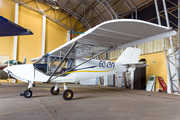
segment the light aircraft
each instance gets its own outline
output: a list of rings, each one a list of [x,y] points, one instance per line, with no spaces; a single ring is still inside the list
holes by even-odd
[[[4,71],[11,75],[15,78],[21,81],[28,83],[28,89],[24,91],[22,95],[26,98],[30,98],[32,95],[32,91],[29,89],[33,87],[33,82],[56,83],[50,90],[52,95],[57,95],[59,92],[59,84],[63,82],[64,90],[61,96],[66,100],[71,100],[73,97],[73,91],[67,88],[67,83],[84,80],[97,77],[113,74],[119,72],[133,71],[136,67],[145,65],[142,63],[138,63],[140,53],[140,49],[136,48],[129,47],[132,46],[144,43],[163,38],[175,35],[177,33],[170,28],[147,22],[141,20],[127,19],[117,19],[104,22],[90,29],[83,34],[82,34],[61,46],[41,57],[32,64],[19,65],[6,67]],[[112,51],[117,50],[123,48],[127,48],[115,62],[112,62],[104,60],[95,60],[94,58],[103,53]],[[94,54],[94,56],[89,59],[84,57],[92,56],[90,55]]]

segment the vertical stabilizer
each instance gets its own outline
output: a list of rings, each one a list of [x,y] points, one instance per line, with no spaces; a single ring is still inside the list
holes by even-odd
[[[139,58],[141,51],[139,48],[135,48],[129,47],[125,49],[125,50],[121,55],[116,61],[117,63],[126,64],[134,63],[138,63],[139,59]]]

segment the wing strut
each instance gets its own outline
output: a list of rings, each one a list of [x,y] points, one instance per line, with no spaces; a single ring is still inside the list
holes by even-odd
[[[112,47],[109,48],[103,51],[98,54],[97,54],[91,58],[84,62],[76,66],[71,69],[70,69],[64,73],[59,75],[52,79],[53,80],[57,78],[58,76],[63,75],[72,70],[84,64],[93,59],[101,54],[105,53],[106,52],[112,48]]]
[[[53,76],[57,71],[61,65],[63,63],[70,53],[74,48],[76,46],[77,42],[74,42],[74,43],[65,55],[55,70],[51,75],[48,80],[47,82],[49,82]]]

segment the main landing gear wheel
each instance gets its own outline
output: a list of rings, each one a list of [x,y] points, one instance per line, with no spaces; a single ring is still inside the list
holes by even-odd
[[[26,98],[30,98],[32,95],[32,91],[29,89],[28,89],[24,91],[22,95]]]
[[[53,95],[58,95],[59,93],[59,88],[56,90],[54,90],[55,86],[54,86],[50,89],[50,93]]]
[[[62,96],[64,99],[65,100],[71,100],[73,97],[73,93],[70,89],[66,89],[65,91],[64,89]]]

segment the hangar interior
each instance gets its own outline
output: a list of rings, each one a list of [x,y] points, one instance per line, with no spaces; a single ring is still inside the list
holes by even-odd
[[[151,118],[159,120],[163,116],[160,116],[168,111],[169,117],[166,116],[165,119],[173,118],[178,120],[179,116],[176,112],[179,108],[172,110],[171,107],[179,105],[180,84],[179,86],[180,78],[179,64],[180,58],[180,33],[179,29],[180,23],[180,0],[0,0],[0,15],[21,26],[31,30],[35,34],[24,36],[18,36],[0,37],[0,62],[3,63],[9,60],[17,60],[23,62],[25,55],[27,63],[33,63],[30,60],[46,54],[64,44],[72,39],[77,37],[86,31],[108,20],[123,19],[134,19],[146,21],[168,27],[176,31],[177,35],[133,46],[132,47],[141,49],[140,62],[145,62],[149,66],[138,68],[132,72],[121,73],[105,76],[84,81],[81,81],[71,85],[77,94],[82,90],[87,91],[87,93],[90,97],[84,96],[85,92],[78,94],[74,101],[70,103],[74,108],[70,111],[74,117],[68,117],[69,115],[63,116],[67,112],[62,110],[58,114],[62,115],[62,119],[104,119],[103,112],[109,114],[115,109],[120,112],[118,108],[113,107],[103,108],[103,104],[111,104],[107,106],[112,106],[112,100],[118,105],[118,100],[124,103],[127,106],[120,106],[125,112],[128,104],[136,103],[137,104],[142,104],[138,101],[138,97],[146,96],[142,100],[151,99],[154,101],[162,101],[167,105],[165,109],[171,109],[171,110],[163,111],[161,105],[157,108],[152,107],[153,113],[154,115],[147,114],[148,118],[144,116],[147,115],[142,111],[144,108],[137,106],[138,112],[145,114],[141,119],[149,119]],[[56,95],[56,100],[46,97],[42,100],[43,97],[36,93],[36,97],[41,96],[37,99],[43,104],[43,109],[47,112],[39,114],[48,114],[47,119],[61,119],[53,114],[57,113],[48,107],[48,104],[50,108],[52,102],[58,105],[67,106],[71,107],[68,103],[64,103],[63,100],[57,101],[58,97]],[[7,95],[4,93],[6,88],[19,93],[20,90],[14,90],[12,85],[15,85],[8,82],[16,83],[14,88],[22,87],[24,84],[20,81],[13,79],[8,79],[8,81],[4,80],[0,80],[3,89],[0,96],[3,102],[7,98],[12,98],[18,101],[15,94],[11,92]],[[157,78],[162,77],[167,87],[165,92],[170,93],[178,95],[176,96],[168,96],[168,94],[164,93],[160,95],[157,93],[147,93],[144,91],[134,91],[129,89],[146,90],[148,81],[150,77],[156,76],[153,90],[149,91],[158,91],[163,89]],[[115,62],[125,49],[121,49],[101,54],[94,59],[100,60],[110,60],[111,62]],[[98,94],[105,90],[104,95],[108,97],[108,93],[117,96],[112,91],[116,92],[120,89],[121,90],[119,94],[123,93],[120,97],[125,97],[127,92],[129,97],[134,95],[135,101],[128,101],[127,98],[121,99],[118,97],[115,101],[116,97],[112,96],[113,100],[105,99],[100,103],[98,98]],[[80,109],[77,113],[73,113],[77,104],[78,105],[83,108],[80,104],[87,104],[94,111],[91,117],[87,114],[83,117],[78,117],[80,115]],[[22,114],[13,109],[7,110],[4,112],[0,112],[0,116],[4,119],[8,119],[7,115],[10,113],[17,115]],[[133,112],[134,119],[137,119],[137,113],[134,112],[136,108],[129,108],[129,112]],[[112,114],[105,119],[111,118],[118,119],[119,115]],[[36,103],[34,103],[33,107],[27,106],[28,112],[32,113],[31,109],[35,109]],[[37,86],[36,90],[40,90],[40,94],[43,92],[39,89],[44,86],[37,82]],[[161,111],[160,115],[155,114],[155,110],[159,110]],[[86,87],[82,86],[81,85],[79,90],[76,84],[87,85]],[[40,119],[37,115],[32,116],[29,118]],[[133,119],[133,118],[125,116],[120,119]],[[96,108],[95,104],[102,105],[100,108]],[[47,89],[50,85],[46,84],[44,89]],[[129,88],[126,92],[121,88]],[[148,96],[156,96],[153,98],[148,98]],[[175,102],[172,106],[170,105],[174,100]],[[2,111],[6,107],[2,105]],[[89,58],[94,57],[93,53]],[[91,104],[91,97],[94,99]],[[144,106],[147,101],[143,101]],[[88,101],[83,102],[84,98]],[[89,85],[95,85],[94,88]],[[101,117],[97,116],[98,112]],[[91,91],[94,95],[90,95]],[[81,98],[81,102],[77,100]],[[170,102],[166,100],[170,98]],[[31,103],[29,99],[27,103]],[[158,102],[154,105],[158,106]],[[89,108],[88,112],[92,112]],[[125,103],[126,100],[130,103]],[[13,102],[10,99],[9,102]],[[93,109],[94,106],[96,110]]]
[[[6,18],[19,24],[26,27],[35,33],[33,36],[18,36],[17,38],[9,37],[2,37],[1,40],[3,44],[1,44],[1,62],[3,63],[9,59],[23,61],[25,54],[27,57],[27,63],[30,63],[30,59],[32,59],[45,54],[65,43],[65,42],[70,40],[89,29],[105,21],[113,19],[120,19],[125,18],[138,19],[148,21],[153,23],[160,24],[171,27],[178,32],[178,1],[176,0],[166,1],[164,9],[163,5],[163,1],[143,0],[134,1],[130,0],[115,0],[109,1],[103,0],[95,1],[76,1],[66,0],[62,1],[46,0],[18,0],[6,1],[6,2],[2,0],[1,5],[2,3],[1,9],[10,13],[2,12],[1,15],[3,16],[7,16]],[[166,84],[169,78],[170,83],[178,84],[178,80],[179,78],[176,73],[178,73],[178,63],[179,59],[177,53],[178,55],[178,34],[170,38],[165,38],[162,43],[162,39],[134,46],[141,49],[141,54],[140,59],[146,59],[148,65],[150,66],[146,68],[146,82],[150,76],[155,75],[160,76],[164,79]],[[109,60],[114,61],[122,54],[123,48],[106,54],[99,55],[97,59],[104,60]],[[172,49],[174,54],[171,55],[171,51],[167,52],[168,49]],[[175,92],[179,91],[178,85],[176,85]],[[131,76],[127,76],[127,82],[130,84],[129,80]],[[170,58],[174,58],[174,57],[178,58],[175,61]],[[167,91],[172,94],[173,90],[172,90]],[[175,69],[171,67],[175,65]],[[168,18],[166,20],[166,13]],[[160,86],[158,83],[157,81],[157,86]],[[160,88],[158,87],[155,89],[157,90]],[[159,13],[157,17],[157,10],[158,12]],[[6,7],[7,4],[10,7]],[[159,17],[160,23],[158,20]],[[163,56],[166,54],[166,57]],[[155,6],[157,3],[157,7]],[[113,78],[117,78],[117,76]]]

